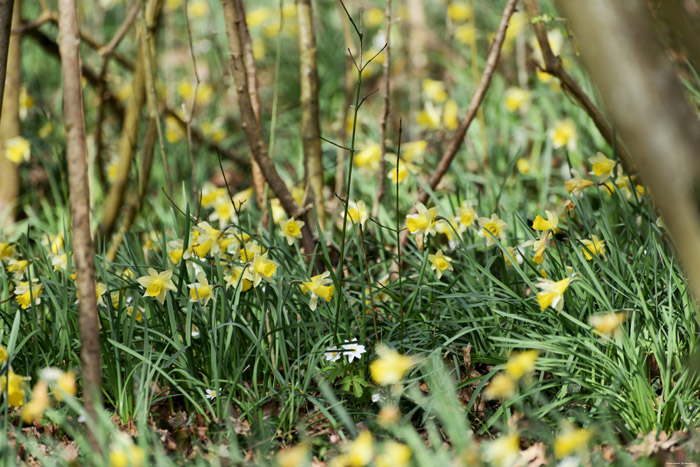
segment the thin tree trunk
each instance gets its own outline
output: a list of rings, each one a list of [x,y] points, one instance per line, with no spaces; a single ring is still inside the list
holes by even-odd
[[[391,91],[390,87],[391,47],[390,35],[391,31],[391,0],[386,0],[385,5],[385,39],[386,43],[385,52],[385,60],[383,66],[383,78],[384,98],[382,116],[380,124],[380,168],[377,193],[376,194],[372,210],[372,216],[377,218],[382,199],[385,195],[387,174],[386,151],[387,127],[390,111],[390,103]]]
[[[349,51],[353,49],[353,38],[349,22],[345,18],[345,14],[340,3],[337,4],[341,15],[341,21],[343,29],[344,41],[346,49],[346,68],[344,78],[344,93],[345,97],[342,112],[341,124],[339,140],[345,146],[348,135],[347,123],[350,110],[354,97],[354,86],[356,82],[354,65]],[[335,192],[337,196],[344,198],[346,189],[345,185],[346,175],[345,171],[346,159],[345,153],[348,151],[343,147],[337,149],[336,161]]]
[[[96,408],[101,402],[101,373],[98,312],[95,284],[95,273],[94,252],[90,230],[89,194],[87,172],[87,156],[80,65],[80,38],[76,4],[76,0],[59,0],[59,41],[62,69],[64,114],[66,133],[66,152],[68,163],[68,178],[73,231],[72,236],[73,253],[77,269],[76,285],[80,297],[79,312],[83,392],[87,416],[95,422],[97,421]],[[98,440],[91,430],[87,430],[89,441],[95,451],[99,451]]]
[[[320,135],[318,89],[317,51],[311,0],[296,0],[297,10],[300,62],[301,107],[302,115],[301,127],[304,155],[305,178],[306,182],[305,197],[314,202],[319,223],[323,228],[325,221],[325,213],[323,199],[323,174],[322,155]]]
[[[9,48],[4,49],[8,54],[5,61],[1,56],[2,65],[7,64],[7,74],[2,68],[4,88],[4,93],[0,89],[0,105],[2,109],[0,121],[0,223],[8,225],[14,223],[15,215],[15,205],[19,192],[19,179],[17,165],[4,156],[6,141],[21,134],[21,124],[19,112],[19,97],[21,86],[21,35],[12,35],[9,41]],[[17,0],[14,4],[14,12],[12,16],[12,27],[18,27],[21,21],[21,0]],[[4,15],[1,10],[0,15]]]
[[[10,44],[10,38],[12,26],[13,16],[14,0],[0,0],[0,110],[2,107],[5,79],[7,67],[8,52]]]

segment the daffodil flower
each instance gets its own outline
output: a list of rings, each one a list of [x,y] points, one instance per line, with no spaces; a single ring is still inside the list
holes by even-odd
[[[556,458],[560,459],[576,452],[585,450],[593,434],[590,430],[583,428],[575,428],[571,426],[566,426],[556,438],[554,444],[554,453]]]
[[[416,207],[417,214],[411,214],[406,216],[407,228],[411,234],[421,234],[428,235],[436,233],[435,226],[435,219],[439,210],[439,207],[434,207],[429,210],[421,203],[417,203],[415,207]]]
[[[213,290],[204,274],[201,272],[196,275],[196,277],[198,282],[188,285],[190,292],[191,297],[190,302],[203,302],[203,305],[206,305],[209,301],[211,299]]]
[[[520,379],[525,375],[532,372],[535,367],[535,363],[538,357],[539,353],[537,350],[529,350],[524,352],[514,353],[505,365],[505,370],[508,375],[516,381]]]
[[[620,334],[620,327],[626,320],[628,316],[628,312],[616,312],[594,315],[589,316],[589,323],[600,336],[606,338]]]
[[[377,349],[377,354],[380,356],[370,364],[370,374],[374,381],[381,385],[385,385],[398,384],[403,378],[406,372],[416,364],[416,360],[412,357],[402,355],[396,351],[381,344]]]
[[[437,253],[428,255],[428,258],[431,263],[431,269],[434,270],[439,280],[441,278],[444,272],[448,270],[452,271],[453,267],[451,263],[452,258],[444,255],[440,248]]]
[[[572,120],[566,119],[555,123],[554,127],[549,131],[549,135],[552,141],[552,145],[554,149],[565,147],[570,150],[575,149],[577,144],[577,135],[576,128]]]
[[[275,274],[278,263],[268,259],[268,254],[267,252],[263,254],[256,254],[251,267],[253,276],[253,286],[256,288],[263,279],[268,282],[272,282],[272,276]]]
[[[490,381],[484,392],[485,398],[489,400],[504,400],[509,398],[515,394],[516,386],[516,381],[507,374],[505,373],[497,373]]]
[[[506,90],[505,95],[505,102],[506,108],[509,112],[513,112],[517,110],[522,108],[526,108],[529,103],[531,94],[530,91],[517,88],[513,87]]]
[[[543,311],[550,306],[558,311],[562,311],[564,304],[564,294],[573,279],[569,277],[556,282],[548,279],[539,279],[537,285],[540,291],[537,295],[537,299],[541,309]]]
[[[592,235],[590,239],[581,239],[583,253],[586,259],[586,260],[590,260],[595,256],[605,257],[605,241],[599,239],[596,235]]]
[[[285,238],[289,246],[293,245],[295,240],[301,237],[301,228],[306,224],[302,221],[298,221],[293,219],[289,219],[280,223],[280,229],[279,235]]]
[[[360,151],[354,156],[353,161],[354,165],[360,169],[366,169],[372,172],[375,172],[379,170],[381,158],[381,149],[379,144],[371,144]]]
[[[301,282],[300,286],[303,292],[311,295],[309,303],[309,306],[312,312],[317,308],[318,298],[322,298],[328,302],[330,302],[333,296],[335,288],[330,277],[330,271],[325,271],[324,273],[312,277],[310,281]]]
[[[545,212],[548,220],[544,220],[540,215],[537,215],[533,223],[532,227],[534,230],[545,231],[550,230],[556,233],[562,231],[558,227],[558,216],[553,211],[546,210]]]
[[[32,304],[32,300],[35,305],[41,304],[40,294],[42,293],[43,289],[42,285],[37,283],[36,278],[31,284],[27,281],[20,282],[14,290],[16,300],[22,309],[26,310]]]
[[[28,141],[20,136],[8,139],[5,143],[5,157],[15,164],[19,164],[24,161],[29,161],[31,149],[29,141]]]
[[[212,227],[208,222],[200,222],[195,228],[195,230],[198,234],[196,238],[196,245],[192,246],[194,251],[198,257],[203,258],[209,253],[215,255],[221,251],[220,247],[221,231]]]
[[[613,160],[608,159],[599,151],[596,156],[589,159],[589,161],[592,165],[592,170],[589,174],[599,177],[599,181],[603,182],[613,175],[613,172],[617,162]]]
[[[241,287],[241,291],[244,292],[248,290],[253,286],[254,276],[249,266],[234,266],[229,271],[229,273],[224,275],[224,279],[226,282],[226,288],[232,287],[236,288],[240,283]]]
[[[505,231],[509,226],[494,213],[490,218],[483,217],[478,219],[479,227],[478,235],[485,239],[487,247],[495,244],[495,239],[502,241],[506,238]]]
[[[580,178],[581,177],[575,177],[571,179],[564,182],[565,187],[568,193],[578,197],[581,195],[583,190],[596,184],[593,181]]]
[[[365,223],[369,217],[366,205],[362,200],[356,202],[351,200],[348,205],[347,216],[347,220],[351,222],[354,225],[360,224],[363,228]]]
[[[166,293],[169,291],[176,291],[177,289],[171,279],[173,271],[172,270],[168,270],[158,273],[154,268],[148,268],[148,275],[140,277],[137,280],[142,287],[146,288],[144,295],[144,297],[155,297],[160,304],[164,304]]]

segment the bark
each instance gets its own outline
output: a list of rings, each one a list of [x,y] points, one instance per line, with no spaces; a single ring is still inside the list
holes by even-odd
[[[325,221],[325,213],[323,199],[323,172],[319,117],[317,54],[316,40],[313,19],[311,0],[296,0],[299,36],[300,68],[301,102],[302,121],[301,128],[303,146],[306,187],[306,198],[314,202],[319,223],[323,228]]]
[[[73,253],[77,271],[76,285],[80,297],[79,314],[83,391],[85,406],[88,417],[97,423],[96,408],[101,402],[101,373],[98,312],[95,285],[95,273],[94,252],[90,230],[89,194],[87,172],[87,156],[80,65],[80,38],[76,4],[76,0],[59,0],[59,41],[62,69],[64,114],[66,134],[66,152],[68,163],[68,178],[73,231],[72,236]],[[88,430],[88,439],[95,451],[99,451],[99,443],[92,431]]]
[[[642,1],[610,2],[606,0],[590,0],[583,2],[571,0],[557,2],[560,11],[566,17],[575,36],[585,64],[602,97],[605,106],[620,137],[628,147],[671,236],[688,277],[690,287],[696,298],[700,297],[700,264],[697,260],[700,256],[700,205],[699,190],[700,162],[697,156],[697,149],[700,145],[700,122],[695,112],[685,97],[682,86],[665,52],[657,41],[648,11]]]
[[[0,110],[2,107],[3,95],[7,65],[8,53],[10,45],[10,38],[13,19],[14,0],[0,0]]]
[[[7,140],[21,134],[21,127],[19,111],[19,97],[21,86],[21,36],[13,34],[9,40],[9,48],[5,49],[8,53],[5,62],[4,57],[0,57],[0,64],[7,65],[7,74],[3,67],[0,71],[4,76],[0,77],[4,86],[4,94],[0,88],[0,106],[3,110],[0,114],[0,224],[10,225],[14,223],[15,213],[15,205],[19,192],[19,178],[18,167],[5,156],[5,144]],[[12,27],[19,25],[21,20],[21,0],[16,0],[14,4],[14,12],[12,16]],[[6,6],[0,4],[0,8]],[[4,11],[0,10],[0,16]],[[0,48],[4,46],[0,42]]]
[[[279,175],[273,162],[269,156],[264,140],[261,127],[257,123],[247,84],[246,70],[242,52],[242,47],[240,35],[240,22],[245,20],[239,14],[233,0],[222,0],[225,19],[227,36],[231,60],[231,69],[242,121],[241,124],[254,157],[272,190],[280,200],[282,206],[290,218],[303,218],[306,212],[295,200]],[[311,232],[308,220],[302,229],[302,242],[307,255],[313,255],[315,247],[315,241]]]

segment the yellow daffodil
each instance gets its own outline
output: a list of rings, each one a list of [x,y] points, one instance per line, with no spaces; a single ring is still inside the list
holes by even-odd
[[[476,211],[473,207],[471,202],[464,200],[461,204],[457,209],[457,215],[459,219],[460,226],[464,228],[470,227],[477,220],[478,216]]]
[[[16,164],[29,161],[31,149],[29,141],[19,136],[8,139],[5,144],[5,156],[11,161]]]
[[[355,440],[351,442],[347,448],[346,456],[348,461],[347,465],[361,467],[369,464],[374,456],[373,441],[372,434],[368,431],[362,431]]]
[[[564,182],[565,187],[568,193],[578,197],[580,196],[583,190],[596,184],[593,181],[580,178],[581,177],[575,177],[571,179]]]
[[[521,252],[519,248],[510,247],[506,247],[507,255],[504,251],[504,259],[507,265],[512,266],[514,265],[513,260],[517,264],[522,264],[524,260]]]
[[[428,258],[431,263],[431,269],[435,271],[439,280],[441,278],[444,272],[448,270],[452,271],[453,269],[451,262],[453,259],[443,254],[442,250],[438,250],[437,254],[432,254],[428,255]]]
[[[384,20],[384,11],[380,8],[375,7],[368,10],[363,17],[364,25],[370,28],[375,28],[382,24]]]
[[[209,253],[216,256],[220,251],[221,231],[212,227],[208,222],[200,222],[195,228],[195,230],[198,234],[196,245],[192,248],[199,258],[204,258]]]
[[[23,419],[26,424],[30,424],[42,418],[44,412],[50,403],[48,391],[48,385],[46,381],[40,380],[34,387],[32,391],[32,399],[25,405],[22,408],[21,414]]]
[[[116,437],[110,449],[109,459],[110,461],[110,467],[141,467],[144,463],[146,457],[143,449],[133,443],[133,441],[130,436],[124,433],[119,433]]]
[[[24,403],[25,391],[23,390],[25,378],[14,373],[12,369],[9,369],[7,378],[5,375],[0,376],[0,393],[5,393],[9,406],[16,407],[21,407]]]
[[[424,96],[431,101],[438,103],[442,103],[448,98],[444,83],[440,81],[429,79],[424,79],[422,82],[422,88]]]
[[[0,242],[0,260],[6,260],[13,257],[15,253],[15,249],[13,245],[9,243],[4,243]]]
[[[401,355],[396,351],[380,344],[376,351],[379,357],[370,364],[370,373],[373,380],[381,385],[385,385],[398,384],[403,378],[406,372],[416,364],[416,360],[413,357]]]
[[[544,254],[547,248],[549,243],[550,231],[546,229],[543,233],[540,238],[533,243],[535,253],[532,261],[538,264],[543,264],[544,260]]]
[[[293,219],[289,219],[280,223],[280,228],[279,235],[285,238],[289,246],[293,245],[295,240],[301,237],[301,228],[306,224],[302,221],[298,221]]]
[[[556,282],[548,279],[539,279],[537,285],[540,291],[537,295],[538,302],[542,311],[543,311],[550,306],[558,311],[563,310],[564,300],[564,293],[570,285],[572,278],[569,277]]]
[[[275,225],[281,224],[279,223],[286,218],[286,213],[281,204],[280,199],[275,198],[270,201],[272,219]]]
[[[28,260],[18,260],[11,257],[8,261],[7,271],[13,273],[14,278],[17,280],[21,279],[26,271],[28,264]]]
[[[415,207],[416,207],[417,214],[410,214],[406,216],[407,228],[411,234],[421,234],[428,235],[436,233],[435,226],[435,219],[439,211],[439,207],[434,207],[428,210],[422,203],[417,203]]]
[[[531,95],[530,91],[519,88],[513,87],[506,90],[505,95],[505,102],[506,108],[509,112],[513,112],[518,110],[527,108],[530,101],[530,97]]]
[[[484,397],[489,400],[504,400],[509,398],[515,394],[516,387],[516,383],[507,373],[497,373],[490,381],[484,392]]]
[[[464,45],[470,46],[476,42],[477,36],[477,31],[475,26],[472,22],[455,27],[454,31],[454,35],[458,42],[462,43]]]
[[[48,120],[38,131],[38,136],[43,139],[47,138],[54,130],[54,126],[52,122]]]
[[[577,145],[577,133],[576,128],[572,120],[566,119],[561,121],[555,122],[554,127],[549,131],[549,135],[552,141],[553,148],[555,149],[565,147],[570,150],[574,150]]]
[[[589,159],[589,163],[592,165],[592,170],[589,174],[599,177],[599,181],[602,182],[613,176],[613,172],[617,162],[613,160],[608,159],[599,151],[596,156]]]
[[[266,22],[273,17],[273,12],[270,8],[266,7],[261,7],[253,9],[246,14],[246,22],[249,28],[255,28],[261,25]]]
[[[170,115],[165,118],[166,128],[166,140],[170,143],[176,143],[182,140],[186,136],[184,131],[178,119]]]
[[[490,218],[483,217],[478,219],[479,228],[478,235],[485,239],[487,247],[495,244],[495,239],[502,241],[506,238],[505,231],[509,226],[494,213]]]
[[[590,239],[582,239],[581,242],[583,244],[582,249],[586,260],[591,260],[593,256],[599,256],[604,259],[605,255],[605,241],[599,239],[596,235],[592,235]]]
[[[399,423],[401,419],[401,413],[398,407],[394,405],[389,405],[382,408],[377,415],[377,422],[379,426],[385,428]]]
[[[40,295],[44,288],[34,280],[32,284],[26,281],[19,282],[14,292],[16,300],[22,309],[26,310],[32,304],[32,300],[35,305],[41,304],[41,300]]]
[[[229,270],[229,274],[224,275],[224,280],[225,278],[227,288],[232,287],[236,288],[240,284],[242,288],[241,291],[244,292],[250,289],[253,285],[254,277],[248,266],[235,266]]]
[[[23,120],[26,118],[28,112],[34,105],[34,99],[29,93],[26,87],[22,86],[20,90],[19,97],[19,109],[20,119]]]
[[[603,337],[611,337],[619,334],[621,325],[625,322],[628,316],[628,312],[616,312],[594,315],[589,316],[589,324],[593,327],[595,331]]]
[[[473,11],[470,5],[465,2],[456,2],[448,4],[447,14],[450,19],[455,22],[464,22],[469,21],[473,19]]]
[[[187,285],[190,290],[191,299],[189,300],[192,302],[203,302],[203,306],[207,304],[211,298],[213,293],[213,289],[210,285],[205,275],[201,272],[196,275],[197,282],[192,284]]]
[[[535,367],[535,363],[538,357],[539,353],[537,350],[529,350],[527,351],[512,354],[508,362],[506,363],[505,368],[506,373],[512,378],[517,381],[527,374],[531,373]]]
[[[403,182],[409,174],[411,172],[415,172],[418,168],[418,167],[410,163],[405,162],[399,158],[399,163],[392,169],[388,171],[387,176],[394,184],[399,184]],[[395,158],[390,159],[395,163]]]
[[[496,439],[485,444],[484,453],[484,457],[488,462],[495,467],[508,467],[513,466],[520,456],[520,438],[519,433],[515,432],[508,435],[504,435]]]
[[[251,240],[246,242],[244,246],[240,250],[240,260],[247,263],[254,260],[256,256],[262,254],[266,251],[264,247],[260,246],[255,240]]]
[[[522,158],[518,158],[516,162],[516,167],[519,173],[523,175],[526,175],[530,173],[531,169],[530,163],[528,159]]]
[[[439,109],[434,105],[432,101],[427,101],[425,105],[424,109],[421,110],[416,118],[416,122],[420,125],[428,129],[436,129],[440,127],[441,121],[441,117]]]
[[[360,169],[367,169],[368,171],[375,172],[379,170],[381,158],[381,148],[379,144],[372,144],[367,146],[356,154],[353,159],[353,163]]]
[[[455,100],[449,99],[445,104],[443,112],[443,119],[446,129],[452,131],[457,129],[459,125],[459,111],[458,106]]]
[[[272,282],[272,276],[275,274],[278,263],[268,259],[268,254],[267,252],[263,254],[256,254],[251,267],[251,271],[253,275],[253,286],[256,288],[263,279],[268,282]]]
[[[550,230],[556,233],[562,231],[558,227],[558,216],[553,211],[546,210],[545,212],[548,220],[544,220],[540,215],[537,215],[533,223],[532,228],[539,231],[545,231]]]
[[[226,198],[226,189],[218,187],[210,183],[206,183],[202,188],[201,201],[201,207],[209,207],[215,204],[218,200]]]
[[[361,200],[356,202],[354,201],[350,201],[348,206],[347,215],[347,220],[349,221],[354,225],[361,224],[363,228],[369,216],[367,208],[365,203]]]
[[[304,442],[292,447],[278,452],[276,456],[277,463],[279,467],[299,467],[297,466],[307,465],[310,445]]]
[[[322,298],[328,302],[330,302],[333,296],[335,288],[330,277],[330,271],[325,271],[324,273],[312,277],[310,281],[301,282],[300,286],[303,292],[311,295],[309,305],[310,309],[313,311],[317,308],[318,298]]]
[[[188,15],[191,19],[195,19],[200,18],[206,16],[209,12],[209,7],[206,0],[194,0],[188,3]]]
[[[376,457],[375,463],[377,467],[406,467],[410,465],[410,461],[412,454],[412,452],[410,448],[404,444],[390,440],[383,443],[383,452]]]
[[[8,353],[6,347],[0,345],[0,365],[6,361],[7,361],[8,357]]]
[[[148,275],[138,278],[137,280],[140,285],[146,289],[143,297],[155,297],[161,305],[164,303],[167,291],[176,291],[177,289],[171,279],[173,271],[172,270],[168,270],[158,273],[154,268],[148,268]]]
[[[556,438],[554,444],[554,453],[556,458],[559,459],[563,458],[573,453],[585,450],[593,434],[590,430],[583,428],[566,427]]]
[[[419,140],[414,142],[405,143],[401,145],[401,157],[404,161],[411,162],[423,162],[424,156],[428,143],[426,140]]]

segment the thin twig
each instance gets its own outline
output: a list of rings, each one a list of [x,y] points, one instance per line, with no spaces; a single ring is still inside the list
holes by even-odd
[[[381,202],[386,192],[386,180],[387,176],[386,151],[387,125],[390,112],[390,65],[391,61],[390,48],[391,18],[391,0],[386,0],[385,5],[385,60],[383,66],[384,101],[383,106],[382,117],[380,125],[380,165],[378,189],[374,201],[372,211],[372,217],[378,217]]]
[[[140,10],[139,1],[135,2],[121,26],[111,40],[102,48],[98,50],[99,54],[103,57],[108,57],[113,54],[123,38],[124,38],[134,22]]]

